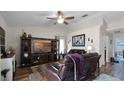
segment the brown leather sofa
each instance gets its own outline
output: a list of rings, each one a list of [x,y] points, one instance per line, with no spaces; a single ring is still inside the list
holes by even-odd
[[[70,49],[68,53],[69,54],[76,53],[81,54],[81,55],[86,53],[86,51],[82,49]]]
[[[97,74],[99,74],[99,60],[101,56],[102,55],[98,55],[98,53],[87,53],[82,55],[86,64],[85,63],[85,68],[84,68],[86,72],[86,78],[91,77],[89,76],[94,76],[97,69]]]
[[[52,81],[72,81],[77,80],[77,81],[81,80],[85,80],[89,78],[91,76],[95,75],[96,69],[97,69],[100,57],[101,56],[97,54],[99,53],[86,53],[82,54],[82,55],[78,53],[78,55],[80,55],[81,60],[79,63],[79,60],[78,60],[74,62],[72,61],[74,60],[70,58],[72,57],[68,57],[71,55],[73,54],[72,58],[75,57],[75,58],[80,59],[74,56],[77,55],[76,53],[72,53],[72,54],[68,53],[69,56],[66,56],[65,55],[64,64],[56,63],[45,64],[44,67],[44,74],[47,79],[47,80]],[[76,67],[75,67],[74,63],[76,63]],[[75,73],[75,68],[76,68],[76,72]],[[79,69],[80,68],[82,69]]]
[[[76,69],[76,73],[73,72],[75,72],[74,69],[74,63],[72,62],[73,60],[69,57],[70,58],[66,57],[65,57],[67,60],[65,62],[66,65],[65,66],[64,74],[63,75],[63,79],[61,80],[68,81],[79,80],[77,81],[82,80],[86,80],[92,76],[95,76],[95,73],[98,68],[99,70],[99,60],[101,56],[102,55],[98,55],[98,53],[87,53],[83,54],[79,57],[81,57],[79,61],[78,59],[80,58],[78,57],[76,62],[76,58],[73,57],[78,56],[75,54],[72,55],[73,59],[74,58],[77,68]],[[74,78],[75,76],[76,74],[76,79]]]

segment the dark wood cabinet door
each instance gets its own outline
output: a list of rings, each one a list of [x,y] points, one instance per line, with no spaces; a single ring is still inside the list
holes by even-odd
[[[1,26],[0,29],[0,51],[1,53],[5,52],[5,32],[3,28]]]

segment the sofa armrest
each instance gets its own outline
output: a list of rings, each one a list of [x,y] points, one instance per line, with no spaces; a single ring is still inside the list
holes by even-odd
[[[58,70],[55,66],[51,65],[51,67],[53,71],[53,72],[58,73]]]
[[[57,75],[57,70],[53,68],[50,64],[46,64],[41,67],[41,68],[43,72],[42,73],[44,77],[45,78],[47,79],[45,80],[52,81],[61,81],[60,77]]]
[[[57,74],[60,78],[62,81],[63,77],[63,76],[65,68],[65,64],[61,64]]]
[[[61,81],[60,77],[54,72],[50,70],[47,69],[46,73],[47,71],[47,73],[46,77],[48,81]]]

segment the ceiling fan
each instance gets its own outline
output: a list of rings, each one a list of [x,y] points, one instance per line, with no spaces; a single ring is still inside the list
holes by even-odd
[[[56,20],[56,21],[55,25],[57,23],[61,24],[64,23],[64,24],[68,25],[68,22],[65,20],[69,20],[74,19],[74,16],[71,16],[65,17],[64,14],[60,11],[57,12],[57,17],[47,17],[47,19]]]

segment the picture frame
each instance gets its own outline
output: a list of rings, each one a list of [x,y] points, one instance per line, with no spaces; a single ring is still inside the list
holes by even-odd
[[[78,35],[72,36],[72,46],[85,46],[85,34],[82,34]]]

